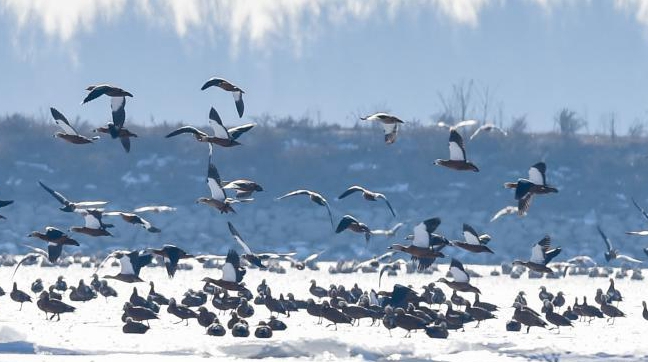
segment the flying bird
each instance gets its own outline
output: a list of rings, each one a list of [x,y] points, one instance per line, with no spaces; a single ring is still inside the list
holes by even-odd
[[[44,189],[58,201],[64,206],[58,208],[62,211],[67,212],[73,212],[79,209],[84,209],[101,207],[107,204],[109,202],[101,201],[88,201],[74,202],[70,201],[64,196],[59,192],[52,189],[45,185],[43,182],[39,181],[40,186]]]
[[[471,140],[479,135],[480,133],[485,132],[489,132],[496,131],[500,133],[505,136],[507,136],[507,132],[493,124],[494,123],[487,123],[477,128],[474,133],[470,136],[470,140]]]
[[[358,233],[363,233],[365,237],[366,244],[368,245],[371,235],[371,231],[369,227],[365,224],[358,221],[357,219],[350,215],[344,215],[340,222],[335,230],[336,233],[340,233],[345,230],[349,230]]]
[[[231,92],[234,98],[237,111],[240,118],[243,116],[244,110],[244,104],[242,96],[245,92],[241,88],[222,78],[212,77],[203,84],[200,90],[204,90],[213,86],[223,89],[225,91]]]
[[[518,212],[518,207],[516,206],[505,206],[505,207],[499,210],[490,220],[490,222],[493,222],[501,217],[505,215],[510,215],[517,214]]]
[[[113,279],[128,283],[141,282],[145,282],[139,276],[141,269],[152,262],[154,256],[150,252],[142,250],[116,250],[107,255],[104,259],[96,268],[95,272],[99,270],[106,262],[112,258],[119,260],[121,269],[119,273],[113,276],[109,275],[106,275],[102,278],[109,279]]]
[[[235,250],[231,249],[228,252],[225,262],[222,268],[222,274],[221,279],[215,279],[207,277],[203,278],[202,281],[216,285],[227,290],[236,291],[246,290],[242,281],[246,271],[240,264],[240,258],[238,254]]]
[[[456,130],[463,127],[469,127],[477,124],[479,123],[475,120],[465,120],[457,123],[453,125],[450,125],[442,121],[437,122],[437,126],[441,128],[445,128],[451,130]]]
[[[371,234],[374,235],[380,235],[384,236],[388,238],[394,237],[398,231],[404,224],[401,222],[395,225],[391,228],[386,230],[382,229],[377,229],[371,230]]]
[[[175,207],[173,207],[162,205],[152,205],[148,206],[139,207],[133,210],[134,213],[152,212],[155,213],[169,212],[173,212],[177,210]]]
[[[79,243],[60,230],[54,227],[49,226],[45,228],[45,233],[34,231],[29,234],[28,237],[34,237],[39,239],[48,243],[48,250],[46,254],[47,258],[51,263],[55,263],[60,256],[62,252],[63,245],[79,246]],[[28,248],[37,249],[31,247]]]
[[[451,245],[459,247],[470,252],[477,253],[487,252],[488,253],[495,253],[486,245],[490,240],[490,236],[486,234],[480,235],[469,225],[464,223],[463,226],[463,231],[464,241],[453,241]]]
[[[112,121],[105,126],[95,129],[94,132],[107,133],[114,139],[119,138],[122,145],[126,152],[130,152],[130,138],[138,136],[124,127],[125,117],[125,111],[126,97],[132,97],[132,94],[120,88],[106,84],[88,86],[86,89],[89,92],[81,104],[84,104],[101,96],[105,95],[111,98]]]
[[[547,235],[532,247],[531,256],[529,261],[525,261],[517,260],[513,261],[513,265],[522,265],[530,269],[540,273],[553,273],[553,270],[546,266],[550,261],[560,253],[562,249],[559,247],[551,249],[551,238]]]
[[[207,183],[212,197],[201,197],[195,202],[202,203],[215,208],[221,212],[219,213],[230,213],[228,212],[236,213],[236,212],[231,205],[236,203],[253,201],[250,199],[234,199],[227,197],[225,192],[221,185],[222,184],[219,173],[215,166],[211,161],[211,153],[208,165]]]
[[[238,180],[223,182],[222,189],[231,189],[236,191],[235,197],[238,199],[243,199],[250,198],[254,192],[259,192],[263,191],[262,186],[257,183],[253,181],[242,179],[238,179]]]
[[[397,117],[386,113],[376,113],[365,117],[361,117],[360,119],[363,120],[381,123],[383,127],[385,136],[385,144],[391,144],[396,141],[397,135],[400,125],[405,123]]]
[[[231,147],[240,145],[240,143],[236,140],[244,133],[253,128],[256,124],[252,123],[230,128],[225,127],[217,111],[212,107],[209,114],[209,122],[215,134],[212,136],[192,126],[183,126],[165,136],[167,139],[184,133],[193,134],[196,140],[200,142],[204,142],[218,145],[224,147]]]
[[[14,203],[14,201],[12,200],[0,200],[0,208],[1,208],[5,207]],[[0,214],[0,219],[5,219],[7,218],[1,215]]]
[[[426,269],[431,266],[437,258],[446,256],[440,250],[449,244],[448,240],[442,236],[434,233],[442,221],[436,217],[425,220],[414,227],[414,234],[405,238],[412,241],[411,245],[392,244],[389,249],[405,252],[411,256],[411,260],[418,263],[417,269],[421,271]]]
[[[531,203],[533,195],[540,194],[557,193],[558,191],[555,187],[551,186],[546,183],[546,164],[543,162],[538,162],[530,167],[528,174],[528,179],[519,178],[517,182],[508,182],[504,184],[504,188],[511,188],[515,189],[515,200],[518,200],[518,215],[522,216],[526,215]]]
[[[631,199],[635,207],[640,211],[644,218],[648,220],[648,213],[640,206],[639,206],[637,202],[633,198]],[[639,231],[633,231],[627,232],[625,233],[629,235],[644,236],[648,236],[648,230],[643,230]]]
[[[456,291],[463,292],[468,292],[477,294],[481,294],[480,290],[476,287],[470,284],[470,276],[465,270],[463,264],[456,259],[452,258],[450,266],[449,271],[453,278],[453,281],[449,281],[445,278],[440,278],[437,282],[443,283],[452,289]]]
[[[265,260],[278,259],[293,256],[296,254],[294,253],[281,254],[279,253],[256,253],[252,252],[250,248],[240,235],[232,223],[228,221],[228,226],[231,234],[235,240],[241,247],[245,252],[240,256],[251,264],[256,266],[263,270],[264,270],[268,267],[261,262]]]
[[[61,254],[63,244],[50,243],[48,246],[48,251],[38,248],[27,245],[23,245],[33,251],[26,254],[17,264],[12,275],[12,280],[15,275],[19,267],[25,263],[35,263],[40,257],[51,262],[51,263],[55,263],[58,259]]]
[[[623,262],[632,263],[642,263],[642,261],[623,254],[620,254],[618,249],[613,248],[611,241],[602,230],[599,225],[597,227],[598,231],[605,243],[607,249],[604,254],[605,258],[608,263],[613,260],[618,260]]]
[[[396,217],[395,213],[391,205],[385,195],[381,193],[373,192],[360,186],[355,185],[350,187],[341,194],[337,199],[342,199],[352,194],[357,192],[361,192],[364,199],[368,201],[376,201],[380,199],[384,200],[390,211],[393,216]]]
[[[150,249],[146,249],[154,254],[160,256],[163,258],[166,270],[169,278],[173,278],[177,269],[178,264],[181,259],[193,258],[194,256],[185,252],[184,250],[174,245],[166,244],[160,249],[148,248]]]
[[[276,200],[281,200],[285,198],[294,196],[299,195],[305,195],[309,196],[310,200],[318,205],[326,207],[331,223],[332,227],[334,227],[334,223],[331,211],[329,205],[327,201],[323,196],[318,193],[308,190],[300,189],[302,190],[295,190],[277,198]]]
[[[471,162],[467,161],[465,147],[463,139],[456,129],[450,129],[449,145],[450,157],[448,160],[440,159],[435,160],[434,164],[441,166],[460,171],[468,171],[479,172],[479,168]]]
[[[62,129],[62,132],[56,132],[54,136],[62,139],[70,143],[75,144],[84,144],[93,143],[93,141],[99,139],[99,136],[95,136],[90,138],[79,134],[62,113],[51,106],[50,111],[54,119],[56,124]]]
[[[126,222],[135,225],[139,225],[149,232],[154,233],[159,233],[162,231],[158,228],[153,226],[151,223],[135,213],[131,213],[119,211],[112,211],[108,212],[104,212],[103,215],[110,216],[120,216]]]
[[[70,231],[84,234],[95,237],[102,236],[112,236],[112,234],[106,230],[114,226],[111,224],[105,224],[102,220],[103,212],[98,209],[78,209],[74,211],[84,217],[85,225],[81,227],[77,226],[70,227]]]

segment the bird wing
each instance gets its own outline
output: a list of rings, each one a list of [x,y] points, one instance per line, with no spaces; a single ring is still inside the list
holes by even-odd
[[[383,123],[384,135],[386,144],[392,144],[396,141],[399,128],[399,124],[398,123],[386,124],[388,123]]]
[[[638,204],[634,199],[633,197],[632,199],[631,199],[635,207],[641,212],[645,219],[646,218],[648,221],[648,213],[641,207]]]
[[[449,143],[450,156],[450,160],[465,161],[466,159],[465,148],[463,140],[460,134],[456,130],[452,129],[450,132]]]
[[[390,203],[387,198],[383,195],[379,196],[379,198],[382,198],[384,200],[390,211],[394,218],[395,217],[396,217],[395,211],[393,209]]]
[[[183,126],[165,136],[165,138],[168,138],[173,137],[180,134],[186,133],[190,133],[196,135],[206,137],[204,136],[208,136],[207,134],[199,130],[192,126]]]
[[[329,204],[324,199],[324,206],[326,207],[330,220],[332,228],[333,227],[335,227],[333,218],[331,210]]]
[[[15,275],[18,269],[22,264],[28,260],[32,260],[35,258],[41,257],[48,258],[48,254],[43,250],[38,248],[30,247],[28,247],[34,250],[38,250],[37,252],[31,253],[26,254],[19,262],[16,266],[12,275],[12,280]]]
[[[75,203],[75,206],[80,209],[93,208],[101,207],[106,205],[109,202],[103,201],[81,201],[83,202],[79,202]]]
[[[161,205],[159,206],[145,206],[134,209],[133,212],[137,213],[148,212],[169,212],[176,211],[176,209],[177,208],[168,206]]]
[[[96,85],[98,86],[93,86],[89,93],[87,95],[82,102],[82,104],[88,103],[89,102],[105,94],[111,87],[107,85]]]
[[[209,114],[209,122],[214,132],[214,136],[221,139],[229,139],[231,138],[227,128],[224,127],[221,119],[217,111],[212,107]]]
[[[111,107],[113,124],[119,129],[123,128],[125,120],[125,110],[126,96],[119,96],[117,97],[111,97]]]
[[[506,206],[498,211],[491,219],[490,222],[492,222],[496,220],[502,216],[505,215],[513,214],[518,212],[518,207],[516,206]]]
[[[55,123],[62,129],[65,134],[72,135],[78,135],[78,133],[71,125],[64,115],[54,108],[52,106],[50,109],[52,116],[55,120]]]
[[[244,273],[239,271],[240,267],[240,258],[238,254],[235,250],[231,249],[228,252],[225,263],[222,268],[222,280],[234,283],[241,282]]]
[[[85,225],[86,228],[95,229],[99,229],[102,227],[101,222],[99,218],[97,215],[92,213],[88,210],[82,209],[84,210],[75,210],[75,212],[80,214],[84,217]]]
[[[356,185],[350,187],[341,194],[338,198],[338,199],[342,199],[356,192],[366,192],[366,188],[365,190],[363,187]]]
[[[311,191],[301,189],[303,190],[296,190],[288,193],[284,195],[277,198],[277,200],[281,200],[281,199],[297,195],[311,195]]]
[[[532,247],[532,252],[529,261],[539,264],[545,264],[546,253],[548,252],[551,245],[551,238],[547,235],[540,241]]]
[[[66,205],[70,204],[69,200],[65,198],[62,194],[50,188],[40,181],[39,182],[42,188],[43,188],[51,195],[58,200],[61,204]]]
[[[452,258],[449,270],[453,277],[454,281],[464,283],[469,283],[470,279],[469,275],[466,272],[463,266],[463,264],[456,259]]]
[[[315,260],[329,249],[325,249],[317,253],[312,254],[305,259],[304,260],[303,262],[306,264]]]
[[[470,225],[464,223],[463,226],[463,235],[466,242],[466,243],[474,245],[480,245],[479,235],[477,233]]]
[[[220,78],[214,77],[212,77],[205,82],[201,88],[201,90],[204,90],[210,87],[214,86],[219,87],[224,80]]]
[[[214,164],[210,160],[208,167],[208,173],[207,180],[208,186],[210,190],[212,198],[221,201],[225,200],[226,196],[224,191],[221,186],[221,180],[217,170]]]
[[[232,92],[235,101],[235,105],[237,110],[237,112],[240,118],[243,116],[244,110],[244,104],[242,96],[243,92],[239,90],[240,91],[236,91]]]
[[[641,231],[631,231],[625,233],[628,235],[644,236],[648,236],[648,230],[643,230]]]
[[[611,241],[602,230],[599,225],[597,225],[597,229],[599,233],[604,241],[606,245],[607,249],[608,252],[612,250],[613,247],[612,246]]]
[[[529,181],[534,184],[539,185],[546,185],[546,175],[545,177],[546,169],[546,164],[543,162],[538,162],[531,167],[528,172],[529,176]]]
[[[122,146],[127,153],[130,151],[130,145],[131,145],[130,141],[130,137],[124,136],[126,137],[120,137],[120,141],[122,145]]]
[[[616,259],[627,262],[632,263],[642,263],[642,261],[623,254],[618,254],[620,255],[617,255]]]
[[[401,222],[400,222],[395,225],[389,230],[391,234],[395,234],[404,224]]]
[[[337,233],[339,233],[343,231],[348,228],[348,226],[354,223],[358,223],[358,220],[354,218],[355,217],[349,215],[345,215],[340,221],[335,231]]]
[[[249,247],[244,241],[240,235],[231,222],[228,222],[228,226],[231,233],[235,240],[243,249],[246,255],[247,254],[254,255],[254,254]]]
[[[470,137],[469,139],[471,140],[477,136],[481,131],[485,129],[486,125],[484,125],[482,126],[477,128],[474,132]]]
[[[457,129],[463,127],[467,127],[476,125],[478,122],[475,120],[464,120],[455,124],[452,128]]]
[[[232,139],[234,140],[238,139],[241,135],[247,132],[257,125],[255,124],[257,123],[250,123],[246,124],[234,127],[228,129],[228,132]]]

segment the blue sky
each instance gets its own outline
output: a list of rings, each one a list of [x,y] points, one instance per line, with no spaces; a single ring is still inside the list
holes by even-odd
[[[86,85],[109,82],[131,91],[135,96],[127,105],[128,121],[142,123],[167,121],[206,125],[209,106],[214,106],[228,124],[240,123],[231,96],[219,90],[199,91],[203,81],[212,76],[221,76],[246,89],[246,114],[243,121],[264,114],[301,117],[306,115],[327,122],[353,125],[359,115],[385,109],[407,120],[418,119],[427,124],[442,109],[438,94],[448,94],[456,82],[475,80],[475,107],[481,107],[479,92],[488,86],[491,96],[491,118],[499,116],[501,107],[505,126],[513,116],[526,114],[532,130],[551,130],[555,113],[566,105],[588,119],[590,133],[602,130],[602,121],[614,113],[621,134],[636,120],[648,121],[648,0],[571,1],[567,0],[463,0],[363,1],[359,0],[155,1],[92,1],[0,0],[0,114],[17,112],[44,117],[49,106],[54,106],[71,118],[78,117],[99,125],[109,119],[108,101],[97,101],[80,107]]]

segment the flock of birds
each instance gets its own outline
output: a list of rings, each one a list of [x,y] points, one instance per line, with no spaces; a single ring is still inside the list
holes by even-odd
[[[205,277],[203,290],[186,292],[180,301],[166,297],[156,291],[152,280],[147,297],[140,296],[136,286],[123,308],[123,333],[145,333],[150,327],[149,320],[160,319],[160,305],[166,305],[168,313],[187,323],[189,319],[196,319],[209,335],[222,336],[229,330],[236,337],[247,337],[250,333],[248,319],[255,314],[255,306],[264,305],[270,312],[270,319],[260,321],[254,332],[255,337],[266,338],[288,326],[277,317],[304,310],[320,322],[326,320],[337,329],[338,324],[359,324],[362,319],[371,319],[372,325],[380,323],[390,331],[395,328],[405,329],[407,338],[413,330],[423,330],[431,338],[447,338],[449,330],[463,329],[465,324],[497,318],[498,306],[479,300],[481,290],[471,283],[471,274],[457,258],[451,258],[448,276],[422,286],[423,292],[419,294],[413,287],[395,284],[391,291],[362,290],[357,284],[350,288],[340,285],[322,288],[312,279],[309,300],[297,300],[292,293],[275,297],[264,279],[253,294],[243,282],[247,268],[269,269],[278,260],[288,260],[295,269],[316,269],[315,261],[323,251],[298,261],[294,253],[254,252],[232,223],[228,222],[229,231],[242,253],[230,248],[226,256],[210,255],[193,255],[174,245],[132,250],[113,250],[102,260],[94,259],[95,273],[89,286],[81,279],[77,286],[68,287],[62,276],[46,290],[40,278],[31,285],[31,291],[39,296],[35,304],[50,319],[60,320],[61,314],[75,312],[75,307],[63,301],[63,292],[70,290],[69,299],[73,302],[94,300],[99,295],[117,298],[117,292],[109,284],[109,280],[127,283],[144,282],[139,273],[145,266],[163,264],[169,278],[173,278],[183,259],[195,259],[205,264],[216,263],[222,272],[220,278]],[[403,267],[411,267],[424,273],[453,246],[474,253],[494,253],[489,244],[491,236],[477,232],[471,225],[463,224],[463,240],[451,240],[435,232],[442,220],[436,216],[414,225],[413,233],[405,238],[409,243],[393,243],[386,254],[359,264],[379,271],[378,286],[385,271],[390,274]],[[232,147],[240,145],[239,138],[255,127],[254,123],[226,128],[216,109],[210,108],[209,122],[213,130],[212,135],[193,126],[183,126],[168,134],[167,139],[189,133],[199,142],[207,143],[209,147],[207,182],[210,194],[195,201],[225,213],[235,213],[236,204],[253,202],[254,193],[264,191],[263,187],[254,181],[243,179],[223,182],[213,161],[213,146]],[[529,327],[572,326],[574,321],[606,317],[613,323],[616,318],[626,316],[617,306],[622,299],[611,278],[607,292],[598,289],[595,300],[599,306],[578,303],[578,299],[562,313],[557,313],[566,303],[562,291],[554,295],[542,287],[540,292],[541,312],[534,311],[527,302],[523,291],[513,301],[514,314],[505,327],[509,330],[520,330],[523,326]],[[69,227],[69,232],[94,237],[111,236],[110,228],[116,227],[105,220],[115,217],[153,233],[163,232],[140,215],[149,212],[169,212],[175,209],[168,206],[147,206],[130,211],[106,210],[107,201],[73,201],[39,180],[40,187],[61,204],[60,211],[82,215],[85,225]],[[103,84],[88,87],[83,104],[104,96],[110,99],[112,122],[95,130],[120,141],[127,153],[131,147],[131,139],[138,136],[125,128],[125,100],[134,95],[118,87]],[[558,193],[557,189],[547,183],[545,162],[538,162],[529,168],[528,177],[503,185],[514,190],[515,205],[507,206],[494,215],[493,220],[508,214],[527,215],[534,196]],[[592,260],[586,256],[574,258],[566,263],[548,265],[561,251],[561,247],[553,247],[549,235],[531,246],[531,257],[527,260],[514,260],[512,266],[543,274],[565,275],[567,270]],[[79,242],[65,231],[47,225],[43,231],[33,231],[28,236],[47,243],[47,249],[28,246],[30,252],[15,263],[14,276],[22,265],[31,264],[42,258],[53,264],[60,262],[64,246],[79,246]],[[367,244],[373,235],[395,236],[402,223],[389,230],[373,230],[352,215],[344,215],[336,225],[327,199],[313,190],[300,189],[281,195],[277,200],[306,195],[313,203],[325,208],[335,234],[347,231],[361,234]],[[478,122],[470,120],[451,125],[437,124],[449,129],[449,158],[435,160],[436,165],[458,171],[479,172],[479,168],[468,160],[464,141],[459,129],[475,126]],[[80,135],[61,112],[51,107],[51,115],[61,130],[55,136],[73,144],[91,144],[100,138]],[[383,124],[385,144],[396,142],[399,128],[404,122],[394,115],[377,113],[361,119]],[[229,81],[212,77],[200,89],[217,87],[233,95],[239,118],[244,114],[243,90]],[[382,200],[393,218],[397,215],[386,196],[355,184],[343,192],[338,200],[360,193],[366,201]],[[640,260],[621,254],[598,227],[606,246],[605,257],[608,262],[615,260],[638,265]],[[20,290],[14,281],[10,297],[21,306],[33,300],[30,294]],[[120,266],[119,274],[98,277],[98,271],[114,258]],[[505,132],[491,123],[476,128],[470,139],[489,131]],[[230,312],[228,323],[221,323],[217,315],[205,306],[209,301],[218,312]],[[410,261],[393,258],[396,253],[409,254]],[[472,303],[458,293],[475,295]],[[648,215],[633,199],[634,204],[647,220]],[[646,236],[648,231],[636,231],[627,234]],[[643,318],[648,320],[648,311],[644,301]],[[0,207],[9,206],[13,201],[0,201]],[[447,290],[453,291],[446,299]]]

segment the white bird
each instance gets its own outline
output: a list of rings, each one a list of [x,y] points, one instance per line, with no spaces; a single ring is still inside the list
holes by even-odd
[[[493,222],[501,217],[505,215],[512,215],[518,213],[518,207],[516,206],[506,206],[498,211],[490,220],[490,222]]]
[[[493,124],[494,123],[487,123],[477,128],[474,133],[470,136],[470,141],[482,132],[486,132],[497,131],[501,133],[502,135],[507,136],[507,132]]]
[[[320,194],[316,192],[308,190],[303,189],[299,190],[295,190],[275,199],[277,200],[281,200],[288,197],[299,195],[305,195],[309,196],[310,200],[318,205],[326,207],[331,223],[332,227],[335,227],[330,207],[326,199]]]

